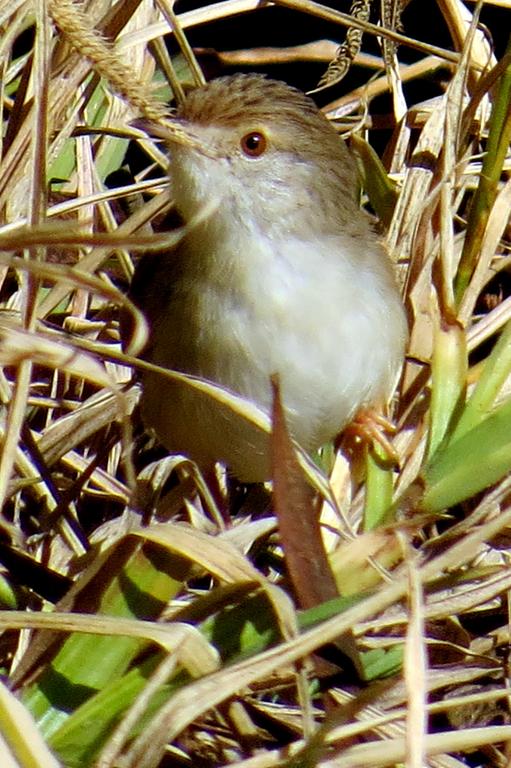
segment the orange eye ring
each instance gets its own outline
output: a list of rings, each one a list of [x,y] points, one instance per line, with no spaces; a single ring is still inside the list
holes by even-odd
[[[240,146],[243,152],[247,157],[256,158],[261,156],[267,150],[267,140],[265,134],[259,131],[251,131],[243,136],[240,142]]]

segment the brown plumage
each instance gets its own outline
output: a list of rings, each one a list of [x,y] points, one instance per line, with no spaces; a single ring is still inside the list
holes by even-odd
[[[174,251],[152,256],[135,273],[133,296],[149,319],[152,330],[147,356],[153,363],[214,381],[269,412],[271,405],[270,375],[278,373],[287,420],[293,435],[309,451],[335,436],[360,408],[388,398],[403,358],[406,330],[404,314],[389,261],[367,217],[357,206],[357,171],[347,148],[311,100],[293,87],[255,75],[240,75],[218,79],[190,93],[175,119],[189,140],[186,144],[169,134],[172,189],[178,211],[191,229]],[[172,383],[155,374],[144,374],[142,415],[170,451],[184,453],[202,464],[223,460],[241,480],[262,480],[270,475],[267,438],[227,407],[183,384]]]

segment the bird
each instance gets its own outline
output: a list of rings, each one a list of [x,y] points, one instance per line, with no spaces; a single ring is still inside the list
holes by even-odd
[[[272,404],[271,377],[278,377],[281,399],[290,435],[309,453],[336,437],[360,410],[388,402],[401,369],[407,338],[407,322],[392,264],[369,215],[360,208],[357,167],[348,147],[310,97],[288,84],[257,74],[236,74],[217,78],[190,91],[171,119],[177,130],[163,132],[169,155],[169,172],[174,205],[186,228],[176,247],[144,256],[134,272],[130,296],[149,322],[149,341],[143,355],[150,363],[215,383],[271,414]],[[142,373],[141,413],[144,422],[169,452],[185,455],[203,468],[221,462],[240,482],[261,482],[271,478],[269,438],[232,409],[184,383],[147,370]]]

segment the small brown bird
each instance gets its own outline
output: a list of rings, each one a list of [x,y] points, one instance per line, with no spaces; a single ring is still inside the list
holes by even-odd
[[[146,359],[161,366],[205,378],[239,394],[270,413],[272,396],[269,377],[278,373],[288,426],[294,438],[309,452],[336,436],[360,409],[389,399],[403,360],[407,331],[404,311],[389,260],[366,214],[359,209],[357,172],[347,147],[309,97],[288,85],[256,75],[237,75],[217,79],[191,92],[176,114],[176,121],[190,141],[185,145],[168,135],[172,192],[177,210],[186,223],[198,219],[173,251],[144,257],[133,278],[132,297],[146,315],[151,329]],[[155,373],[143,373],[142,418],[170,451],[185,454],[204,466],[220,460],[242,481],[257,481],[269,478],[268,439],[235,413],[184,384],[172,382]]]

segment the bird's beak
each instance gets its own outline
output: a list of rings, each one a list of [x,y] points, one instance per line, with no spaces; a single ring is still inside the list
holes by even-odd
[[[156,122],[142,118],[134,120],[131,125],[152,137],[159,139],[168,144],[176,144],[194,149],[204,154],[208,154],[207,150],[203,143],[195,136],[186,122],[169,117],[160,120]]]

